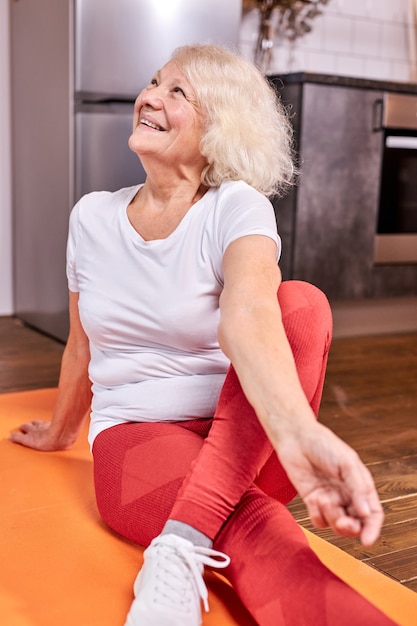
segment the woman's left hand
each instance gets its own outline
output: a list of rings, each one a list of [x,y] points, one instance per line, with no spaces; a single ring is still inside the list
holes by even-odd
[[[384,515],[372,476],[355,451],[351,448],[326,427],[317,422],[297,433],[283,438],[278,452],[279,457],[288,475],[304,502],[314,525],[319,528],[330,527],[335,533],[346,536],[359,537],[363,545],[371,545],[378,538],[383,521]]]

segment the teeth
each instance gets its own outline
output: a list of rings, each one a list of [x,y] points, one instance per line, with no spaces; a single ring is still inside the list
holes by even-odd
[[[156,130],[162,130],[162,128],[153,123],[146,119],[140,119],[140,123],[145,125]]]

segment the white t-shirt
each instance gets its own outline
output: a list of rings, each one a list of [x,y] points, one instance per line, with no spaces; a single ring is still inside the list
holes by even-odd
[[[128,221],[127,208],[140,186],[124,188],[116,192],[97,192],[86,195],[77,204],[71,213],[67,255],[67,270],[69,290],[79,293],[79,309],[81,322],[90,342],[91,360],[88,373],[92,382],[93,398],[89,440],[91,445],[98,433],[106,428],[128,421],[173,421],[212,417],[229,363],[219,346],[216,334],[219,318],[219,299],[223,286],[222,259],[227,246],[235,239],[250,234],[261,234],[271,238],[277,243],[277,260],[281,251],[272,204],[264,196],[243,182],[225,182],[218,188],[211,188],[186,214],[176,229],[166,239],[145,241]]]

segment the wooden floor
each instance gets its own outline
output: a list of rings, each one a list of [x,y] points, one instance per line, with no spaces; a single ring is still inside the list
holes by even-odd
[[[417,590],[417,333],[407,334],[335,339],[332,346],[320,415],[320,419],[357,450],[373,475],[386,513],[386,519],[381,537],[372,548],[363,548],[357,541],[336,537],[329,532],[314,530],[307,517],[302,503],[298,498],[289,506],[296,519],[304,526],[359,559],[399,581],[413,591]],[[64,345],[26,327],[13,318],[0,318],[0,393],[56,386],[58,379],[59,364]]]

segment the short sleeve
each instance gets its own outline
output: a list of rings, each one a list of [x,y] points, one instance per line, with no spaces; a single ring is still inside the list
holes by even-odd
[[[277,247],[277,261],[279,260],[281,252],[281,240],[278,234],[275,215],[273,207],[269,199],[244,183],[243,183],[228,186],[224,199],[224,208],[221,219],[219,223],[221,231],[219,234],[221,242],[222,252],[224,253],[228,245],[238,238],[249,235],[264,235],[274,240]]]

